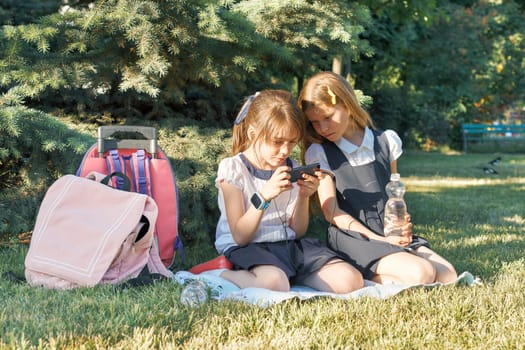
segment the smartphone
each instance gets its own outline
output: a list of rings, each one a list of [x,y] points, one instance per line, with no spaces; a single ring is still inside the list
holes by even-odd
[[[303,166],[296,167],[292,168],[291,173],[291,177],[290,181],[295,183],[298,179],[302,179],[302,174],[305,173],[312,175],[315,175],[315,171],[320,169],[320,164],[318,163],[312,163],[314,164],[310,164]]]

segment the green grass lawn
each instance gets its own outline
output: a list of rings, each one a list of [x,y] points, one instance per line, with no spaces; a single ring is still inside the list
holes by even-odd
[[[318,299],[305,301],[294,300],[264,308],[238,302],[210,302],[197,308],[184,308],[179,301],[181,287],[167,282],[134,289],[116,289],[110,286],[61,292],[30,287],[5,278],[0,281],[0,348],[13,349],[46,348],[111,349],[203,349],[511,349],[523,349],[525,342],[525,155],[503,154],[495,175],[486,174],[480,167],[496,156],[492,154],[449,155],[407,152],[399,162],[399,169],[407,187],[406,201],[414,223],[414,231],[430,240],[433,248],[452,262],[459,272],[468,271],[481,278],[483,285],[472,287],[443,287],[432,289],[412,289],[385,300],[366,298],[351,300]],[[1,272],[12,271],[22,275],[27,245],[11,244],[0,248]],[[312,221],[310,233],[322,237],[323,222],[318,219]],[[202,250],[213,252],[211,248],[190,246],[185,253],[190,256],[202,254]]]

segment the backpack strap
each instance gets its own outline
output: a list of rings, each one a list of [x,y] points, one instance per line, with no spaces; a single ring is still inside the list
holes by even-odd
[[[107,159],[107,167],[109,173],[117,172],[126,174],[130,177],[132,184],[131,190],[140,193],[153,197],[150,172],[150,155],[143,149],[139,149],[130,155],[120,154],[118,149],[110,149]],[[115,188],[122,189],[124,184],[120,178],[116,178]]]
[[[146,155],[146,151],[142,149],[138,149],[134,156],[134,162],[137,166],[138,174],[136,181],[138,191],[137,192],[148,195],[153,196],[151,186],[151,179],[149,169],[149,165],[150,157]]]
[[[169,278],[159,273],[150,273],[146,264],[137,277],[131,279],[125,280],[127,281],[121,283],[114,286],[115,290],[124,290],[128,288],[135,287],[141,287],[153,284],[158,281],[165,280]]]
[[[166,277],[170,278],[173,276],[173,272],[166,267],[162,261],[160,255],[158,244],[157,237],[155,237],[151,246],[149,253],[149,258],[147,264],[148,269],[150,273],[159,274]]]
[[[115,286],[116,289],[125,289],[131,287],[137,287],[149,285],[154,283],[157,281],[172,279],[173,277],[173,272],[164,265],[159,254],[157,239],[155,238],[152,242],[149,252],[149,256],[147,264],[143,268],[137,277],[126,280],[126,281]]]
[[[135,174],[133,170],[132,155],[124,155],[124,154],[120,156],[121,163],[122,163],[125,170],[125,173],[130,175],[130,180],[132,184],[131,189],[131,191],[136,192],[137,192]]]
[[[112,172],[112,173],[106,176],[100,180],[100,183],[110,186],[109,182],[112,178],[116,178],[120,180],[121,183],[122,181],[122,187],[121,189],[130,193],[131,185],[129,178],[123,173],[121,172]]]
[[[125,173],[125,167],[121,162],[121,158],[119,155],[118,149],[112,149],[110,150],[109,151],[109,155],[107,158],[108,168],[108,172],[110,173],[117,172],[121,173]],[[122,179],[118,177],[117,176],[115,185],[117,189],[122,189],[124,184]]]
[[[182,240],[181,242],[179,235],[178,237],[178,234],[173,245],[175,253],[177,254],[174,254],[174,260],[176,256],[180,256],[179,262],[180,261],[182,264],[185,260],[185,256],[183,246]]]

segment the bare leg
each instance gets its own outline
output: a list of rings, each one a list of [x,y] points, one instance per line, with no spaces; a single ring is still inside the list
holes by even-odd
[[[241,288],[254,287],[264,288],[277,291],[290,291],[290,285],[286,274],[280,269],[275,266],[269,265],[260,265],[248,270],[226,270],[222,272],[220,276],[232,282]]]
[[[455,269],[452,264],[436,253],[430,249],[424,246],[423,246],[416,249],[416,254],[421,257],[426,259],[432,263],[436,271],[436,277],[435,281],[438,282],[447,283],[455,281],[457,278],[457,274]]]
[[[304,280],[304,284],[310,287],[318,290],[342,294],[343,293],[348,293],[363,287],[363,279],[361,273],[351,265],[339,259],[333,259],[327,263],[320,269],[309,276]]]
[[[373,278],[374,281],[379,283],[392,282],[407,284],[421,284],[434,283],[436,276],[436,270],[431,262],[417,255],[406,252],[401,252],[384,256],[379,262],[376,270],[376,274]]]

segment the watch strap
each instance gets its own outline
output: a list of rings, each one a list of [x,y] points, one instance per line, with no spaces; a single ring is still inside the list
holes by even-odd
[[[260,194],[259,192],[255,192],[252,196],[251,198],[251,202],[257,210],[265,210],[269,207],[270,203],[270,201],[266,201]]]

